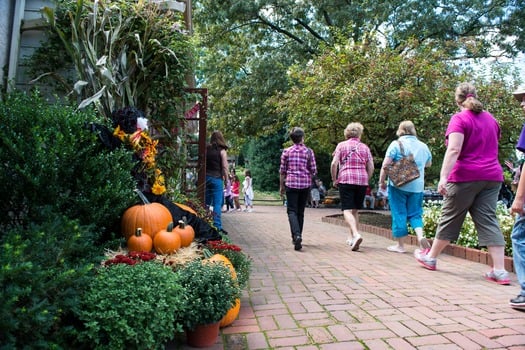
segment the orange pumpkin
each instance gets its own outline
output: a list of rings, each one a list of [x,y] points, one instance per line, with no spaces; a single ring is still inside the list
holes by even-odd
[[[126,210],[123,215],[121,221],[121,232],[127,241],[131,236],[135,234],[137,228],[142,228],[142,233],[149,235],[152,239],[158,231],[163,229],[173,220],[170,211],[163,205],[159,203],[150,203],[147,199],[138,189],[137,191],[143,202],[143,204],[134,205]]]
[[[206,260],[213,263],[221,263],[225,265],[230,269],[233,279],[236,280],[237,278],[236,272],[234,267],[230,260],[225,256],[221,254],[215,254]]]
[[[153,240],[153,246],[156,252],[160,254],[172,254],[181,247],[181,239],[179,234],[173,231],[173,224],[174,223],[170,222],[166,229],[161,230],[156,233]]]
[[[127,241],[127,246],[129,251],[146,252],[150,252],[152,249],[153,242],[150,236],[142,233],[142,228],[137,228],[135,234],[130,237]]]
[[[193,228],[189,225],[186,222],[186,217],[183,217],[183,219],[179,220],[179,224],[174,230],[174,232],[176,232],[180,235],[181,241],[181,247],[188,247],[191,243],[195,237],[195,233]]]
[[[234,306],[228,310],[228,311],[225,316],[221,319],[220,324],[220,328],[222,328],[230,325],[236,320],[238,316],[240,311],[241,303],[239,298],[237,298]]]
[[[197,213],[194,209],[187,205],[179,203],[175,203],[176,205],[182,209],[191,213],[195,215],[197,215]]]

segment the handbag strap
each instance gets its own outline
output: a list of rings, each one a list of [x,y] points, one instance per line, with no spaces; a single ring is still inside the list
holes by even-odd
[[[406,156],[404,152],[404,150],[402,142],[398,140],[397,142],[398,142],[400,149],[400,151],[402,158]]]

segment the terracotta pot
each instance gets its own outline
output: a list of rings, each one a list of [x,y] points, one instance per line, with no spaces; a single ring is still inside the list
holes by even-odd
[[[190,346],[200,348],[208,347],[214,345],[217,341],[219,333],[219,328],[220,322],[215,323],[207,325],[200,325],[196,326],[194,330],[186,330],[186,343]]]

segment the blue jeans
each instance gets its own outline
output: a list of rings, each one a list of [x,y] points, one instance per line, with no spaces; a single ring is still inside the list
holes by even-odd
[[[207,207],[212,206],[213,208],[213,221],[214,225],[217,230],[222,230],[222,223],[221,219],[223,200],[224,199],[223,192],[223,182],[221,178],[206,176],[206,182],[205,203]]]
[[[513,262],[518,281],[521,287],[521,295],[525,296],[525,216],[518,216],[515,222],[511,235],[513,251]]]
[[[297,236],[302,237],[303,226],[304,222],[304,213],[310,190],[310,188],[301,189],[297,189],[291,188],[286,187],[287,213],[290,226],[291,233],[292,239]]]
[[[423,222],[422,217],[423,211],[422,207],[423,203],[423,192],[409,192],[401,190],[393,186],[389,186],[388,191],[389,201],[392,219],[392,234],[394,238],[401,238],[408,235],[407,221],[412,228],[423,227]]]

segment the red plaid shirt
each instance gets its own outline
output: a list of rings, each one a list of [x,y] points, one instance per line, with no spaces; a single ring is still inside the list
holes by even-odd
[[[295,144],[292,146],[283,150],[280,163],[280,174],[284,174],[286,176],[285,185],[290,188],[298,189],[302,189],[311,187],[312,176],[314,176],[317,172],[315,157],[313,151],[301,143],[302,144]]]
[[[339,160],[339,168],[337,180],[338,183],[368,186],[368,174],[366,168],[367,161],[373,161],[373,159],[369,147],[363,143],[362,144],[358,138],[351,138],[338,144],[333,154],[334,157]]]

